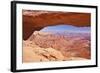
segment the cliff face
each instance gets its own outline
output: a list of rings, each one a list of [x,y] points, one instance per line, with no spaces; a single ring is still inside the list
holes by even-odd
[[[58,12],[44,11],[35,11],[23,10],[23,38],[24,40],[28,39],[31,34],[32,36],[33,31],[42,29],[43,27],[55,25],[64,24],[68,24],[76,26],[90,26],[91,22],[90,24],[90,13],[79,13],[65,12]]]
[[[37,30],[37,35],[34,31],[35,34],[32,34],[30,38],[27,40],[32,41],[34,41],[35,44],[42,48],[47,48],[51,47],[52,48],[60,51],[64,56],[71,57],[78,57],[90,59],[91,55],[90,50],[90,33],[89,36],[85,33],[81,34],[76,34],[76,36],[73,36],[73,34],[70,34],[69,36],[53,34],[47,33],[49,34],[45,34],[39,31],[39,33]]]

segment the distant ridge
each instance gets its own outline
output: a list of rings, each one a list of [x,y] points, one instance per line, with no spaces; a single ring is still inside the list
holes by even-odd
[[[56,32],[54,33],[59,32],[65,32],[78,33],[90,33],[91,29],[90,27],[78,27],[70,25],[64,25],[63,23],[63,25],[49,26],[45,27],[39,31],[44,32],[54,32],[52,33]]]

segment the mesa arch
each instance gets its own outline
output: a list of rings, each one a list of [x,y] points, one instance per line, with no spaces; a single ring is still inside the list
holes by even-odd
[[[68,24],[81,27],[84,26],[90,26],[91,22],[91,14],[89,13],[80,13],[66,12],[58,12],[48,11],[36,10],[38,11],[30,10],[23,10],[22,17],[23,15],[23,39],[25,40],[29,38],[33,32],[33,31],[42,29],[43,27],[56,25],[63,24]]]

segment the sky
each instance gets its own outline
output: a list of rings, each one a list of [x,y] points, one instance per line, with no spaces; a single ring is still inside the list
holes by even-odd
[[[39,31],[46,32],[69,32],[82,33],[87,33],[91,31],[91,27],[79,27],[70,25],[66,25],[62,24],[61,25],[49,26],[45,27]]]

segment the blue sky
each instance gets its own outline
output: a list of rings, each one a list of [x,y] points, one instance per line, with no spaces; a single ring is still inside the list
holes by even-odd
[[[49,26],[45,27],[39,31],[48,32],[78,32],[76,33],[81,32],[79,33],[84,32],[82,33],[86,32],[90,32],[91,30],[91,28],[89,27],[78,27],[70,25],[66,25],[62,24],[61,25]]]

